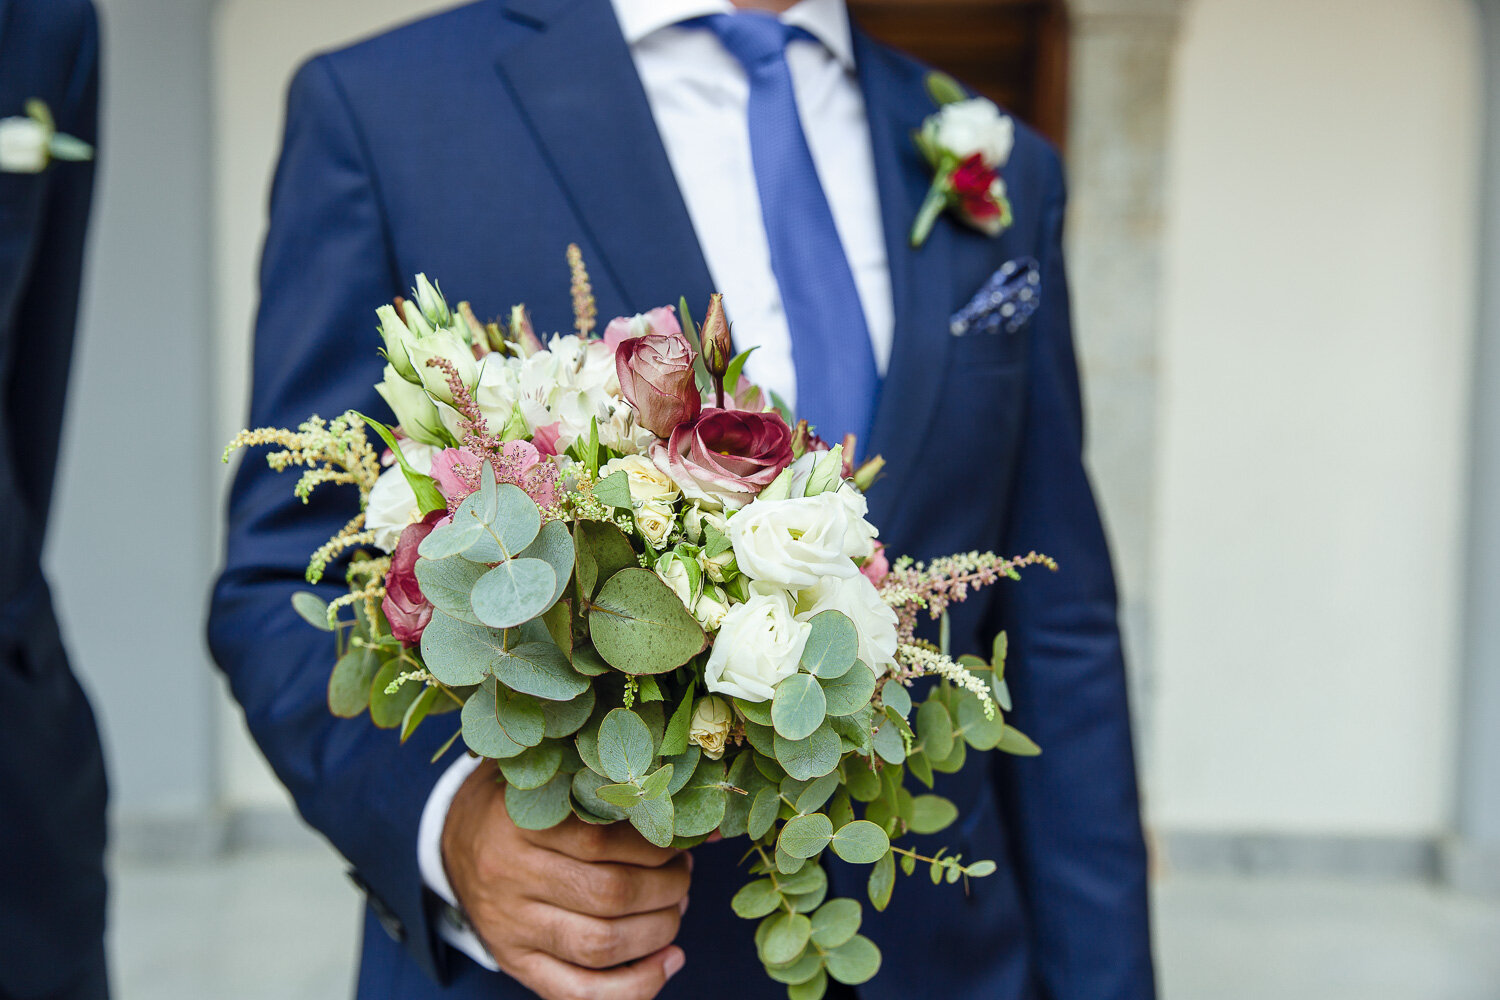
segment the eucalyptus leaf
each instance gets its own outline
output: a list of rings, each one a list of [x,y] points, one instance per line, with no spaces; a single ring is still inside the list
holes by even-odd
[[[670,847],[673,840],[674,818],[673,798],[664,796],[659,798],[644,800],[627,811],[629,821],[648,841],[659,847]]]
[[[600,503],[619,509],[630,510],[633,506],[627,473],[621,470],[603,478],[594,486],[593,495]]]
[[[923,703],[917,711],[916,720],[917,732],[926,752],[936,759],[946,759],[951,753],[954,740],[953,720],[942,703],[934,699],[929,699]]]
[[[841,740],[828,725],[823,725],[805,739],[797,741],[788,741],[778,733],[774,737],[775,758],[790,776],[803,780],[809,780],[831,773],[838,765],[843,752]]]
[[[747,719],[761,726],[769,727],[773,725],[771,701],[750,701],[734,697],[733,703],[742,715]]]
[[[724,778],[723,764],[704,759],[687,786],[673,795],[675,832],[678,837],[693,837],[707,834],[717,829],[725,814],[728,794],[721,786]]]
[[[488,570],[485,565],[469,561],[459,554],[438,559],[422,557],[416,562],[415,572],[422,594],[439,611],[465,622],[476,625],[483,624],[474,613],[471,598],[474,585]]]
[[[891,847],[885,831],[872,822],[858,820],[846,825],[833,834],[831,845],[835,854],[844,861],[856,864],[871,864],[877,862]]]
[[[598,736],[598,755],[605,775],[615,782],[637,781],[645,775],[654,760],[655,755],[650,731],[639,715],[627,709],[620,708],[610,711],[601,724]]]
[[[876,862],[870,873],[867,890],[870,901],[877,911],[884,911],[890,901],[895,882],[895,867],[894,854],[889,851]]]
[[[865,760],[857,758],[849,758],[845,764],[845,785],[854,799],[861,802],[870,802],[879,797],[881,789],[879,775],[873,771]]]
[[[858,634],[851,620],[845,615],[835,610],[827,610],[813,617],[810,622],[811,628],[801,659],[802,667],[824,679],[833,679],[843,675],[857,662],[858,648]]]
[[[328,621],[328,603],[324,601],[317,595],[309,591],[298,591],[292,595],[291,602],[296,613],[308,623],[324,632],[332,632],[333,628]]]
[[[1002,752],[1019,756],[1036,756],[1042,753],[1041,748],[1021,731],[1007,724],[1004,729],[1004,735],[996,748]]]
[[[872,741],[872,745],[878,755],[889,764],[900,764],[905,760],[906,754],[904,741],[896,723],[887,719],[875,733]]]
[[[629,541],[617,526],[607,522],[583,520],[574,527],[577,581],[580,594],[584,599],[592,599],[601,584],[609,579],[622,569],[639,566],[636,554]]]
[[[514,690],[551,701],[568,702],[580,696],[591,687],[588,678],[577,672],[559,648],[549,641],[522,643],[499,656],[492,665],[495,677]]]
[[[508,784],[505,791],[505,804],[511,820],[516,826],[526,830],[539,831],[551,829],[564,821],[571,812],[570,798],[571,780],[568,775],[558,774],[540,788],[527,790]]]
[[[705,759],[699,746],[689,745],[686,751],[678,755],[664,756],[663,763],[671,763],[674,767],[673,777],[668,787],[668,794],[676,796],[696,775],[700,762],[711,767],[718,767],[718,776],[722,778],[722,766]]]
[[[447,524],[436,527],[421,541],[418,547],[419,556],[424,559],[439,560],[460,556],[476,544],[485,532],[485,525],[475,517],[471,516],[463,520],[455,520]]]
[[[950,800],[937,795],[921,795],[914,798],[914,810],[911,825],[912,832],[919,834],[931,834],[939,832],[952,824],[959,817],[958,809]]]
[[[497,628],[512,628],[539,616],[550,607],[557,584],[557,576],[551,565],[540,559],[514,558],[501,563],[484,574],[474,585],[471,596],[475,615],[485,624]]]
[[[821,853],[828,845],[834,834],[831,822],[827,816],[820,813],[814,813],[809,815],[797,816],[787,821],[782,828],[777,841],[777,848],[796,858],[810,859]]]
[[[876,683],[875,674],[861,662],[861,670],[850,669],[839,677],[820,681],[826,698],[827,714],[834,716],[849,716],[868,706],[875,691]]]
[[[644,797],[649,799],[656,798],[667,794],[673,777],[674,767],[670,764],[664,764],[649,775],[641,782],[641,787]]]
[[[811,915],[812,926],[811,941],[821,948],[829,949],[836,948],[848,942],[859,930],[862,920],[862,908],[856,899],[840,898],[826,902]]]
[[[772,879],[762,878],[748,884],[739,890],[731,900],[731,907],[737,915],[745,919],[759,919],[777,910],[781,905],[781,895]]]
[[[775,851],[775,861],[777,869],[781,874],[788,875],[795,874],[803,870],[806,866],[806,859],[796,857],[777,847]]]
[[[825,958],[825,967],[828,975],[839,982],[853,986],[865,983],[876,975],[881,965],[880,951],[872,941],[861,935],[857,935],[843,945],[828,952]]]
[[[776,789],[767,787],[756,793],[747,820],[747,835],[753,840],[759,840],[768,833],[775,821],[780,804],[780,800]]]
[[[799,814],[808,814],[822,808],[841,784],[840,776],[834,772],[810,782],[794,800],[794,807]]]
[[[544,717],[544,735],[551,740],[573,735],[585,724],[592,713],[596,702],[595,690],[590,686],[575,698],[569,701],[544,700],[541,705]]]
[[[900,682],[891,677],[881,687],[881,696],[883,704],[887,707],[892,708],[903,718],[909,715],[912,709],[912,702],[908,691]]]
[[[624,782],[613,784],[605,784],[596,789],[597,796],[607,803],[621,809],[626,810],[636,805],[646,797],[644,788],[637,782]]]
[[[798,673],[781,680],[776,686],[771,712],[774,729],[778,735],[790,741],[804,740],[823,724],[827,714],[827,702],[822,688],[816,678],[809,674]]]
[[[328,688],[328,702],[331,713],[340,718],[356,718],[370,706],[371,685],[380,668],[379,659],[375,651],[367,648],[353,648],[338,660],[330,676]]]
[[[700,625],[673,591],[651,570],[636,567],[621,570],[605,581],[589,613],[590,631],[596,651],[614,668],[629,674],[660,674],[681,666],[706,647],[709,640]]]
[[[572,776],[572,795],[592,814],[608,821],[620,821],[626,818],[624,810],[606,801],[598,794],[600,789],[609,784],[608,779],[590,768],[586,767]]]
[[[958,700],[957,713],[959,726],[962,731],[962,738],[977,750],[991,750],[999,745],[1004,736],[1005,726],[1001,713],[997,710],[991,717],[985,714],[983,704],[978,697],[966,693]]]
[[[550,741],[544,742],[525,751],[516,757],[500,761],[499,767],[508,785],[527,790],[539,788],[549,782],[558,773],[562,760],[562,750],[560,744]]]
[[[813,980],[822,973],[822,957],[815,948],[805,947],[801,954],[790,963],[766,966],[767,975],[774,981],[785,984],[790,987]]]
[[[764,940],[762,956],[766,963],[773,965],[790,963],[798,958],[808,943],[812,932],[811,920],[803,914],[782,914],[771,919],[770,927]]]
[[[823,1000],[827,990],[828,977],[821,967],[816,975],[811,979],[804,983],[788,985],[788,1000]]]
[[[520,558],[535,559],[548,563],[554,570],[557,582],[549,605],[555,605],[563,596],[574,571],[575,551],[572,537],[564,521],[550,521],[542,526],[534,541],[519,554]]]
[[[387,693],[387,689],[401,672],[402,662],[397,658],[386,662],[375,674],[370,687],[370,714],[372,722],[380,729],[394,729],[400,725],[408,708],[419,695],[423,686],[420,682],[413,681],[403,684],[393,693]]]
[[[423,661],[429,672],[441,682],[451,686],[465,686],[481,683],[505,654],[504,649],[505,636],[501,631],[459,620],[440,610],[434,610],[431,620],[423,632],[420,644]]]
[[[438,688],[429,686],[422,689],[418,695],[411,703],[402,717],[400,728],[400,742],[406,742],[425,718],[429,715],[440,697],[447,698]]]

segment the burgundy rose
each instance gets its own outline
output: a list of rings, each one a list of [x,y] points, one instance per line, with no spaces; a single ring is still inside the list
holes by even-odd
[[[433,607],[422,594],[415,572],[420,543],[448,513],[445,511],[434,511],[421,521],[407,526],[402,532],[392,556],[392,564],[386,579],[387,594],[382,604],[382,610],[390,626],[393,636],[408,646],[418,643],[433,614]]]
[[[675,481],[687,497],[735,508],[746,505],[793,461],[791,429],[777,412],[756,413],[709,408],[693,423],[678,426],[667,443],[656,445],[651,454],[655,463]]]
[[[639,424],[663,438],[670,436],[679,426],[693,421],[700,413],[701,401],[693,367],[694,353],[688,341],[681,335],[653,335],[622,340],[616,350],[617,373],[623,394],[637,413]]]
[[[953,190],[959,199],[961,210],[975,224],[987,229],[1000,223],[1003,217],[1003,209],[995,194],[995,185],[999,175],[993,168],[986,166],[981,155],[976,153],[961,164],[952,175]]]

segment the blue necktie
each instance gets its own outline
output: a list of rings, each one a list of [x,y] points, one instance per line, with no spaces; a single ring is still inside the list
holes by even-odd
[[[802,128],[785,50],[791,38],[813,36],[768,14],[745,12],[708,16],[691,22],[711,29],[747,71],[750,84],[748,123],[753,166],[770,250],[771,263],[790,329],[797,380],[797,416],[810,422],[825,440],[836,444],[848,433],[858,434],[862,446],[869,434],[880,380],[858,290]]]

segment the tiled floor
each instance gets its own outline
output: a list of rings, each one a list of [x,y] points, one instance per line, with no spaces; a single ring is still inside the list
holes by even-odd
[[[1177,876],[1162,884],[1157,891],[1158,952],[1164,1000],[1500,1000],[1500,902],[1468,899],[1418,885],[1377,886],[1299,879],[1252,879]],[[349,996],[356,942],[359,903],[336,858],[318,849],[249,854],[183,866],[130,864],[117,873],[113,947],[117,996],[123,1000],[323,1000]]]

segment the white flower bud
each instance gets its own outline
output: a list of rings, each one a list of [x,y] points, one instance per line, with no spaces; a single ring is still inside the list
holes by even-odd
[[[381,323],[381,334],[384,341],[387,360],[400,376],[409,381],[416,383],[421,381],[408,356],[407,344],[414,339],[393,305],[383,305],[376,311]]]
[[[456,334],[446,330],[441,330],[407,343],[407,354],[424,387],[433,397],[451,405],[456,402],[453,391],[448,382],[448,375],[444,368],[427,364],[428,360],[445,359],[453,365],[464,385],[472,392],[478,383],[479,371],[471,346]]]
[[[50,160],[51,131],[45,124],[29,117],[11,117],[0,120],[0,172],[36,174],[45,170]]]
[[[653,547],[660,548],[664,546],[675,525],[675,518],[670,504],[660,500],[649,500],[637,506],[634,513],[635,525],[642,535]]]
[[[417,306],[430,324],[435,328],[449,327],[453,320],[453,314],[440,291],[423,273],[416,276],[416,287],[414,291]]]
[[[712,760],[719,760],[723,756],[733,716],[730,704],[721,697],[709,696],[698,701],[694,708],[689,727],[689,742],[702,748],[704,755]]]
[[[443,425],[436,405],[424,389],[402,378],[392,365],[386,365],[383,381],[376,386],[377,391],[392,409],[403,432],[410,438],[424,444],[441,446],[446,443],[442,433]]]

